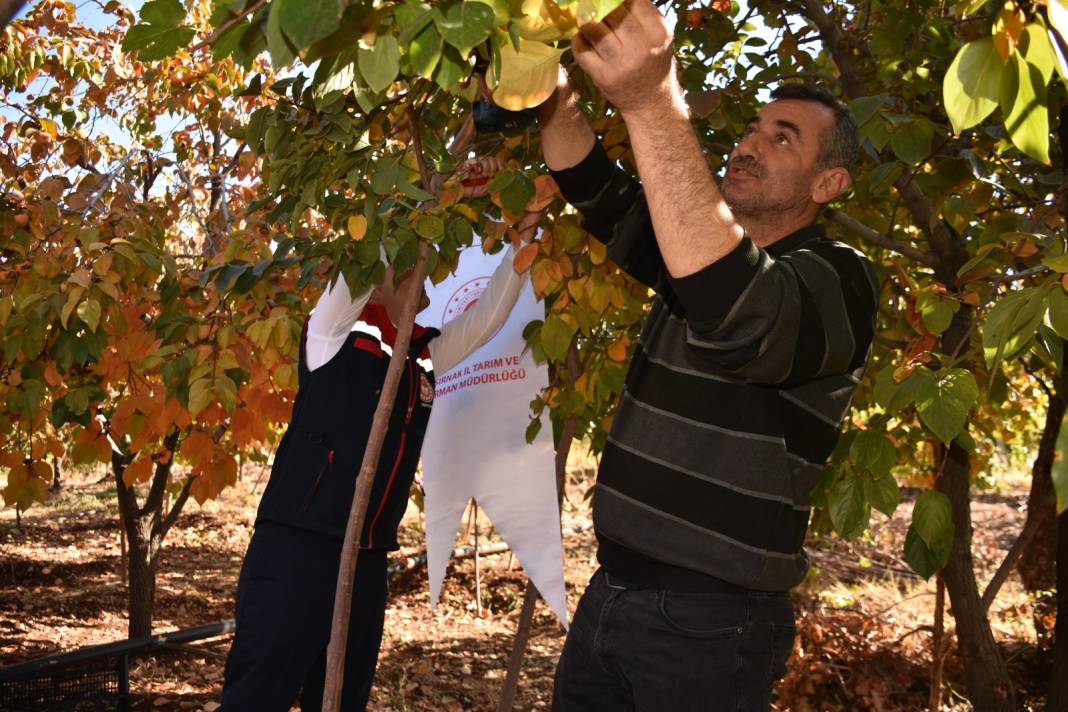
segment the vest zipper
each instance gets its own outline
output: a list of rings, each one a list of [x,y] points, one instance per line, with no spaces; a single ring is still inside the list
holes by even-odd
[[[326,461],[322,466],[315,479],[312,487],[307,496],[303,505],[303,509],[307,510],[313,497],[319,486],[323,475],[328,468],[332,468],[335,453],[333,449],[328,451]]]
[[[404,454],[407,430],[414,408],[415,387],[414,368],[414,361],[409,357],[408,361],[410,386],[407,412],[404,423],[404,428],[401,433],[397,454],[378,507],[368,529],[368,543],[367,548],[373,548],[374,529],[383,511]]]

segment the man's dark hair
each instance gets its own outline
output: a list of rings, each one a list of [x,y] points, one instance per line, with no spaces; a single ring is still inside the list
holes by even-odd
[[[856,121],[848,106],[826,88],[815,84],[795,83],[787,83],[779,86],[771,92],[772,100],[792,99],[819,103],[831,109],[835,116],[835,125],[822,136],[820,151],[817,161],[817,168],[821,170],[838,167],[842,167],[851,172],[856,164],[859,147],[858,129]]]

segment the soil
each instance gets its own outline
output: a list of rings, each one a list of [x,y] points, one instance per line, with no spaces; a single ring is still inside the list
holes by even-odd
[[[789,673],[777,689],[774,710],[920,710],[928,707],[935,584],[912,575],[900,556],[914,493],[905,492],[905,501],[890,520],[876,513],[869,535],[850,543],[835,537],[809,537],[814,573],[795,593],[799,632]],[[126,637],[126,599],[121,538],[113,484],[101,472],[68,472],[61,492],[22,515],[19,527],[11,510],[0,512],[0,666]],[[475,561],[469,558],[452,562],[438,607],[429,609],[425,566],[394,577],[376,680],[369,710],[495,710],[521,607],[525,577],[508,552],[480,558],[481,606],[475,602]],[[255,467],[217,501],[188,505],[164,544],[156,599],[154,631],[165,632],[232,618],[234,588],[264,480]],[[129,671],[134,710],[216,710],[229,635],[131,660]],[[1022,709],[1039,709],[1051,662],[1048,652],[1036,649],[1030,603],[1014,574],[991,609],[992,624],[1011,669]],[[981,587],[996,567],[1024,520],[1025,491],[977,496],[973,505],[976,561]],[[554,669],[565,635],[549,608],[538,603],[514,709],[549,709]],[[594,534],[588,529],[565,536],[566,578],[571,611],[596,564]],[[574,469],[563,521],[568,528],[588,524],[589,466]],[[402,525],[402,550],[392,556],[393,563],[406,564],[425,550],[420,514],[412,506]],[[968,709],[959,658],[952,651],[946,659],[943,709]],[[478,518],[482,544],[496,539],[486,518]],[[471,532],[458,535],[458,544],[471,544]],[[953,622],[947,605],[946,627],[951,637]]]

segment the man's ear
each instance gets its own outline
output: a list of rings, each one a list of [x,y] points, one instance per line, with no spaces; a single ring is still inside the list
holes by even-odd
[[[813,179],[811,197],[815,203],[822,205],[829,203],[847,190],[852,183],[850,174],[845,168],[837,167],[821,171]]]

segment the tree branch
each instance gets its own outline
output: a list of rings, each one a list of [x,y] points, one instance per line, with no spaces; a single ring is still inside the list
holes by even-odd
[[[27,0],[0,0],[0,31],[7,27],[25,4]]]
[[[211,44],[223,34],[230,29],[242,21],[249,15],[253,14],[265,5],[268,0],[258,0],[237,15],[227,20],[214,29],[206,38],[191,48],[190,52],[193,53]]]
[[[190,494],[191,487],[194,477],[189,477],[186,481],[171,508],[162,522],[160,526],[159,536],[161,540],[165,537],[177,519],[187,500]]]
[[[898,243],[885,235],[864,224],[840,210],[831,208],[826,211],[831,220],[866,241],[887,249],[931,267],[936,263],[932,254],[914,247]]]

